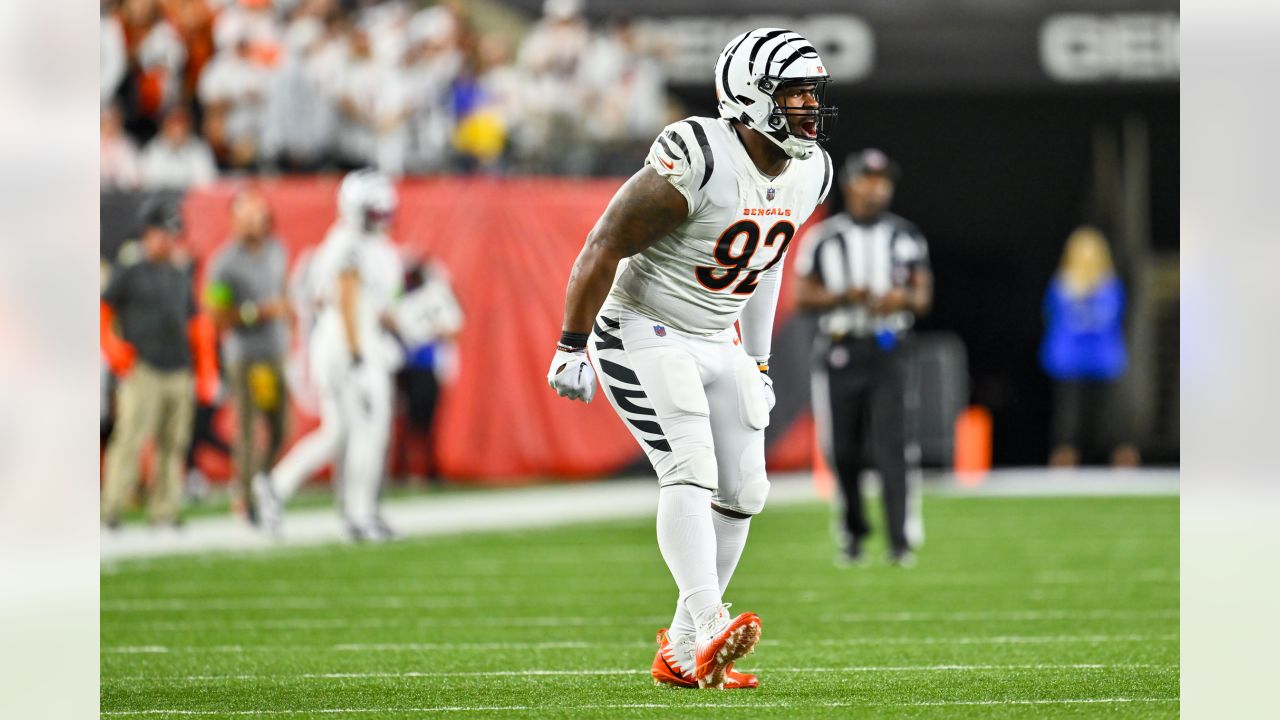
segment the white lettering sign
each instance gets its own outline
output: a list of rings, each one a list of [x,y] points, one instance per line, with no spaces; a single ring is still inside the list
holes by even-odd
[[[744,32],[761,27],[781,27],[800,33],[814,45],[833,80],[840,83],[852,83],[866,78],[873,69],[875,48],[872,31],[866,22],[855,16],[830,14],[801,16],[763,15],[740,16],[735,18],[700,16],[637,19],[637,24],[668,51],[663,61],[670,80],[675,83],[694,84],[711,84],[716,60],[728,41]]]
[[[1064,14],[1052,16],[1042,25],[1040,35],[1040,53],[1042,66],[1047,75],[1058,81],[1072,83],[1113,80],[1132,81],[1177,80],[1179,73],[1179,16],[1175,13],[1131,13],[1114,15]]]

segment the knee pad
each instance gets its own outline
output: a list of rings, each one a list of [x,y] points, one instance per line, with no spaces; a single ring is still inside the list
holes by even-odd
[[[754,515],[762,511],[764,507],[770,487],[767,477],[763,452],[755,448],[749,448],[742,454],[741,465],[741,486],[739,490],[737,501],[737,509],[744,513]]]
[[[742,452],[739,460],[735,487],[721,488],[713,499],[714,503],[723,508],[754,516],[763,510],[770,487],[766,471],[762,436],[758,442],[752,443]]]
[[[709,447],[695,447],[693,448],[675,448],[673,452],[675,456],[675,466],[660,482],[660,486],[683,484],[693,485],[715,491],[718,487],[718,474],[716,458],[713,449]]]

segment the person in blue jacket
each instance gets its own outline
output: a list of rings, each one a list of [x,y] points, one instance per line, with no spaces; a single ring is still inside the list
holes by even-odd
[[[1112,401],[1117,382],[1126,370],[1127,356],[1123,324],[1126,300],[1124,286],[1115,273],[1107,240],[1097,228],[1083,225],[1069,236],[1060,264],[1045,294],[1044,307],[1046,330],[1040,349],[1040,364],[1055,383],[1050,466],[1074,466],[1099,451],[1104,452],[1124,431],[1115,425]],[[1138,463],[1137,450],[1124,441],[1111,452],[1113,465],[1134,465]]]

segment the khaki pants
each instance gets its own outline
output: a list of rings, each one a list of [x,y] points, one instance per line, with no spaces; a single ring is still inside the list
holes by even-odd
[[[287,405],[282,361],[233,364],[228,370],[229,380],[234,395],[238,420],[238,430],[235,443],[234,456],[237,472],[235,493],[247,502],[252,502],[252,495],[249,490],[252,477],[258,472],[268,469],[280,453],[284,438]],[[256,419],[260,415],[267,421],[268,441],[265,454],[259,456],[255,451]]]
[[[105,459],[106,467],[102,508],[103,518],[109,522],[118,521],[139,481],[142,448],[148,439],[155,439],[155,475],[151,488],[148,514],[153,523],[172,523],[178,520],[181,507],[183,462],[190,439],[194,408],[194,387],[191,373],[188,369],[161,371],[139,361],[130,374],[122,380],[117,391],[117,418]]]

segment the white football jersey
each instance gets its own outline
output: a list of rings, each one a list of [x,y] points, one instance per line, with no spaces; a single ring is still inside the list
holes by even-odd
[[[357,320],[362,345],[380,362],[390,363],[395,359],[379,321],[380,315],[390,310],[402,291],[403,283],[402,265],[396,249],[384,235],[368,235],[337,224],[330,231],[315,253],[307,273],[307,281],[319,308],[313,343],[323,344],[322,353],[332,346],[334,354],[346,346],[337,302],[338,280],[342,273],[354,268],[361,279]]]
[[[667,126],[653,144],[645,162],[665,178],[687,199],[690,213],[683,224],[648,249],[623,261],[609,297],[685,333],[710,336],[734,324],[763,272],[779,265],[802,223],[825,198],[833,182],[832,164],[825,150],[805,160],[791,159],[783,173],[773,179],[758,171],[728,120],[692,117]]]

